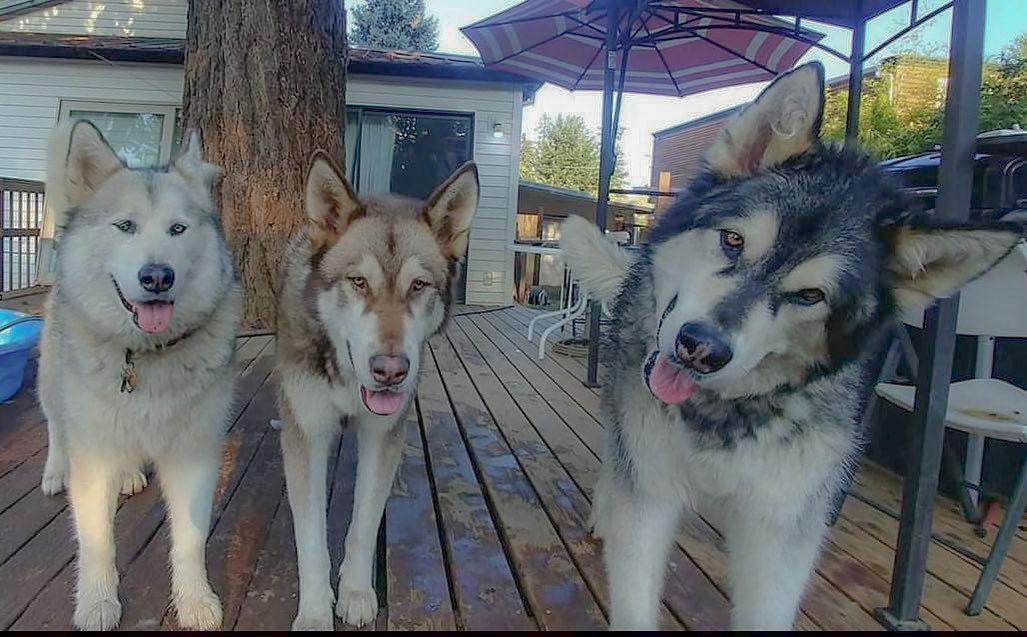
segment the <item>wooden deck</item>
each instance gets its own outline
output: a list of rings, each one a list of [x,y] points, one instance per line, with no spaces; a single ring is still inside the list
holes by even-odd
[[[431,345],[407,435],[408,444],[381,531],[378,588],[383,604],[376,629],[592,629],[605,627],[608,602],[599,544],[588,535],[586,524],[604,436],[597,394],[581,385],[582,361],[558,356],[536,361],[524,336],[530,310],[516,308],[487,312],[465,309]],[[240,338],[239,411],[227,440],[208,549],[210,576],[224,603],[226,627],[237,629],[287,629],[295,613],[297,582],[290,513],[285,494],[277,432],[268,425],[276,410],[269,379],[273,346],[269,337]],[[45,498],[38,486],[46,451],[46,430],[31,390],[0,407],[0,629],[69,629],[75,550],[65,498]],[[886,601],[897,523],[885,511],[899,509],[900,482],[879,468],[866,465],[857,478],[856,491],[875,505],[851,496],[819,562],[798,623],[799,629],[878,630],[870,612]],[[155,484],[122,502],[117,513],[118,564],[124,608],[123,629],[175,627],[174,613],[169,612],[168,540],[163,507]],[[932,548],[925,590],[925,618],[937,629],[982,630],[1027,630],[1027,534],[1020,530],[984,613],[974,619],[961,613],[980,568],[954,550],[936,542]],[[703,519],[685,526],[677,541],[667,579],[663,621],[667,629],[721,629],[727,626],[726,567],[717,530]],[[328,532],[333,563],[337,566],[350,513],[355,469],[355,437],[345,432],[333,454]],[[989,540],[977,540],[949,501],[942,501],[934,531],[979,555],[986,552]]]

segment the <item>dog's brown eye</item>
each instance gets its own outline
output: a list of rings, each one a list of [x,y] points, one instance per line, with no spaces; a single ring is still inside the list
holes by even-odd
[[[418,292],[428,287],[429,283],[425,281],[420,279],[415,279],[411,284],[411,292]]]
[[[739,233],[727,230],[721,230],[721,242],[724,247],[734,251],[741,250],[744,245],[744,238]]]
[[[352,285],[358,289],[362,290],[366,289],[367,285],[366,278],[358,276],[348,277],[348,279]]]
[[[810,288],[812,289],[807,289],[801,290],[794,295],[799,302],[799,303],[805,305],[814,305],[823,301],[826,298],[822,290]]]

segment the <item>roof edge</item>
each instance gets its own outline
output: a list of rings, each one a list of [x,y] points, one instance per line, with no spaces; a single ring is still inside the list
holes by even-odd
[[[186,40],[174,38],[120,38],[71,34],[15,32],[0,32],[0,57],[22,57],[172,64],[184,64]],[[542,87],[542,82],[517,74],[485,67],[477,57],[432,52],[420,53],[358,47],[351,47],[346,70],[356,74],[402,77],[421,77],[519,85],[522,89],[524,98],[529,99]]]
[[[518,187],[525,187],[529,189],[551,194],[568,197],[591,203],[597,203],[598,199],[587,192],[521,179],[518,183]],[[653,208],[649,208],[635,204],[611,199],[610,204],[623,209],[645,214],[650,214],[654,212]]]

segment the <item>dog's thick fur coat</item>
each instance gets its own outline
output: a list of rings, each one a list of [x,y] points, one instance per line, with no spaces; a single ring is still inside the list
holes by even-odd
[[[219,171],[202,160],[197,136],[172,165],[153,169],[130,169],[121,161],[92,124],[76,120],[58,128],[51,139],[47,181],[47,196],[58,217],[58,269],[45,309],[46,321],[40,347],[39,394],[49,433],[49,449],[41,488],[51,496],[68,486],[79,548],[74,626],[85,630],[111,629],[120,621],[113,523],[119,491],[131,494],[147,485],[141,466],[154,462],[170,515],[172,593],[180,627],[192,629],[220,628],[221,604],[206,580],[205,553],[211,506],[220,464],[222,440],[232,401],[234,348],[241,298],[211,200],[210,188]],[[139,271],[154,261],[174,270],[174,284],[157,294],[143,288]],[[140,313],[152,302],[163,303],[168,322],[155,328],[140,320]]]
[[[734,630],[790,629],[822,539],[831,503],[852,470],[862,446],[861,417],[897,308],[947,295],[994,265],[1021,239],[1023,229],[1012,224],[943,225],[911,212],[904,195],[869,158],[818,142],[824,90],[822,67],[813,63],[781,77],[727,126],[706,156],[706,169],[657,223],[635,261],[616,255],[594,226],[579,218],[564,223],[561,242],[566,262],[595,299],[613,304],[613,323],[605,355],[609,368],[602,395],[609,442],[592,514],[597,534],[604,540],[614,629],[656,629],[665,564],[681,514],[704,510],[723,525],[728,553]]]
[[[403,426],[415,392],[421,352],[428,338],[441,329],[449,313],[452,287],[467,244],[467,234],[478,204],[478,179],[475,164],[464,164],[424,202],[396,196],[357,197],[335,164],[321,152],[316,153],[307,176],[305,205],[308,221],[290,241],[279,308],[276,371],[280,385],[281,437],[289,497],[296,536],[300,592],[294,629],[331,630],[333,596],[326,536],[326,479],[329,450],[344,422],[358,434],[358,461],[353,513],[345,541],[345,557],[340,569],[336,613],[347,625],[362,626],[374,620],[379,605],[372,581],[377,532],[405,442]],[[390,361],[391,367],[379,367],[379,361]]]

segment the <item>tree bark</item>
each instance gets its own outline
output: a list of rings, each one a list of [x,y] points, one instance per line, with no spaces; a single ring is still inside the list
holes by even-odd
[[[185,64],[184,127],[200,129],[206,157],[226,171],[215,196],[227,240],[245,296],[243,322],[250,327],[274,327],[280,268],[288,238],[303,218],[303,182],[310,155],[319,147],[344,166],[345,74],[347,55],[344,0],[192,0],[189,7]]]

